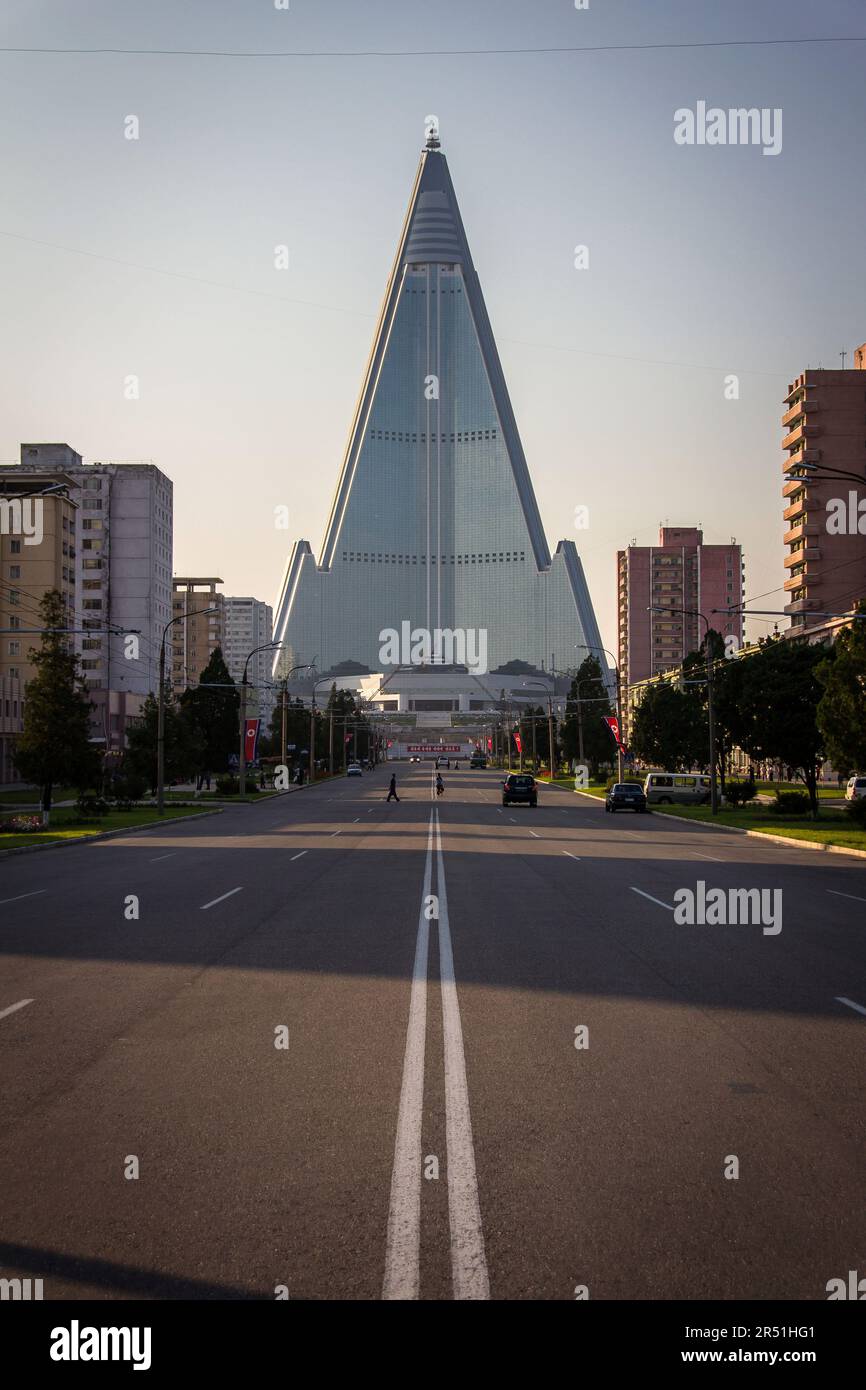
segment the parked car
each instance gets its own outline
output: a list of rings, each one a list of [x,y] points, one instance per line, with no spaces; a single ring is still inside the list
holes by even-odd
[[[502,806],[508,806],[514,803],[523,803],[533,807],[537,807],[537,786],[533,776],[526,774],[510,774],[503,782]]]
[[[851,801],[866,797],[866,776],[855,775],[849,779],[846,788],[845,799]]]
[[[471,756],[469,765],[471,769],[486,769],[487,761],[483,754],[475,753]]]
[[[611,813],[621,809],[637,812],[647,812],[647,799],[640,784],[636,782],[627,782],[613,785],[607,793],[605,800],[605,811]]]
[[[360,777],[363,775],[361,766],[357,763],[352,763],[348,765],[346,775],[349,777]]]
[[[682,805],[709,804],[711,799],[711,780],[708,775],[698,774],[658,773],[654,772],[647,775],[642,788],[648,805],[657,804]]]

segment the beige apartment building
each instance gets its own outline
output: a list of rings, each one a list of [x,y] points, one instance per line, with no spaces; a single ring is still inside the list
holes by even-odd
[[[184,620],[175,622],[169,630],[171,645],[171,682],[174,695],[181,695],[187,686],[196,685],[215,648],[223,646],[225,639],[225,596],[217,591],[217,586],[223,583],[221,578],[174,577],[173,582],[172,618]]]
[[[38,603],[48,591],[56,589],[65,597],[68,628],[76,627],[75,586],[75,541],[76,505],[71,497],[75,481],[61,470],[49,474],[16,468],[12,477],[5,475],[0,482],[0,785],[19,780],[14,765],[14,745],[22,730],[27,683],[36,671],[29,657],[30,649],[40,645],[42,622]]]
[[[791,619],[790,635],[829,636],[838,625],[820,615],[849,612],[866,593],[866,343],[853,350],[851,366],[838,369],[808,368],[789,385],[782,422],[784,430],[783,495],[786,612]]]

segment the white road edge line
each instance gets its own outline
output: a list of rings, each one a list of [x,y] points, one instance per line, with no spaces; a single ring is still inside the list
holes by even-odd
[[[35,1001],[32,999],[24,999],[0,1011],[0,1019],[2,1019]]]
[[[454,1298],[462,1300],[485,1300],[490,1298],[489,1282],[480,1209],[465,1063],[465,1056],[451,942],[440,821],[436,812],[437,885],[439,901],[439,945],[445,1065],[446,1140],[452,1272]]]
[[[580,857],[572,854],[571,852],[562,850],[562,854],[565,855],[579,862]]]
[[[825,890],[829,893],[836,896],[839,896],[857,901],[866,902],[866,898],[861,897],[836,891],[837,890]]]
[[[308,852],[304,850],[291,857],[291,862],[301,857]]]
[[[201,906],[200,910],[206,910],[232,896],[238,892],[242,891],[242,886],[229,891],[207,904]]]
[[[635,887],[631,887],[630,891],[637,893],[669,911],[673,911],[675,910],[673,906],[665,903],[649,894]]]
[[[0,900],[0,905],[3,905],[24,899],[33,896],[39,895],[44,893],[48,890],[35,890],[30,892],[18,895],[8,899]]]
[[[865,1016],[866,1016],[866,1008],[847,998],[842,996],[835,996],[836,1002],[840,1002],[852,1009]]]
[[[170,852],[170,853],[153,858],[150,862],[158,862],[165,859],[169,857],[173,857],[177,852]]]
[[[427,910],[432,875],[434,814],[431,810],[410,997],[409,1013],[390,1192],[385,1268],[382,1297],[387,1300],[411,1300],[420,1297],[420,1207],[421,1203],[423,1094],[426,1032],[429,925]]]

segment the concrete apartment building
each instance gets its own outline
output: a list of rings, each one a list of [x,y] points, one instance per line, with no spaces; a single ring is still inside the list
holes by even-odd
[[[618,601],[618,659],[624,687],[679,666],[685,657],[699,648],[707,628],[693,613],[647,611],[652,607],[669,606],[674,610],[695,610],[723,637],[734,636],[738,647],[743,644],[743,620],[741,612],[728,613],[722,610],[743,605],[743,563],[741,546],[734,540],[725,545],[705,545],[699,528],[661,526],[658,546],[631,546],[617,553]],[[626,693],[623,689],[623,706],[627,708]]]
[[[73,498],[74,480],[62,470],[35,473],[15,467],[0,470],[0,785],[19,780],[14,765],[14,744],[22,729],[27,685],[35,670],[29,658],[30,649],[41,645],[39,601],[48,591],[56,589],[66,598],[67,626],[76,627],[75,580],[76,538],[76,504]]]
[[[227,597],[225,601],[225,622],[223,654],[232,678],[239,683],[242,679],[247,658],[254,649],[272,641],[273,625],[273,610],[269,604],[251,597]],[[274,654],[273,650],[257,652],[249,663],[247,676],[250,687],[247,704],[251,718],[257,715],[262,721],[263,732],[267,730],[275,702],[274,684],[271,673]]]
[[[812,614],[849,612],[866,592],[866,343],[853,351],[853,366],[837,369],[807,368],[789,386],[783,417],[783,507],[786,580],[784,586],[791,625],[787,635],[808,635],[816,639],[830,635],[842,624]],[[862,481],[833,477],[841,471]]]
[[[217,591],[217,586],[224,582],[219,577],[175,577],[172,581],[172,618],[184,618],[170,629],[171,683],[175,696],[179,696],[187,687],[196,685],[213,652],[217,647],[224,648],[225,638],[225,596]]]
[[[74,643],[81,659],[81,669],[94,706],[91,723],[93,738],[115,757],[122,753],[128,724],[137,717],[148,693],[157,689],[159,643],[171,615],[172,525],[173,489],[171,481],[153,464],[145,462],[84,462],[81,456],[66,443],[22,443],[20,453],[22,469],[43,475],[59,468],[72,478],[76,515],[74,574],[79,629]]]

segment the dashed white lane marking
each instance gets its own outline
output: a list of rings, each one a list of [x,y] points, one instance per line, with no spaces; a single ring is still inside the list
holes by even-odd
[[[242,891],[242,887],[237,887],[214,900],[204,905],[203,904],[200,910],[206,910],[215,905],[223,901],[237,893]]]
[[[674,906],[667,904],[647,893],[635,887],[631,887],[630,890],[646,898],[669,911],[674,911]]]
[[[18,895],[8,899],[0,900],[0,905],[3,905],[24,899],[33,896],[39,895],[44,893],[48,890],[34,890],[34,891]]]
[[[358,823],[358,822],[360,818],[359,817],[355,817],[357,818],[354,818],[353,823]]]
[[[861,897],[836,891],[837,890],[825,890],[829,893],[836,896],[839,896],[857,901],[866,902],[866,898]]]
[[[509,819],[512,823],[516,823],[516,821],[514,817],[509,817]]]
[[[465,1063],[465,1055],[451,943],[440,821],[436,813],[437,884],[439,901],[439,945],[445,1064],[446,1141],[453,1291],[457,1300],[487,1300],[490,1294],[478,1189]]]
[[[340,834],[341,832],[339,829],[335,831],[334,831],[330,837],[332,838]]]
[[[712,862],[717,862],[721,863],[726,862],[717,858],[690,849],[687,853],[694,855],[703,859],[709,860]]]
[[[422,1163],[422,1132],[429,932],[429,922],[426,914],[432,875],[434,814],[431,810],[410,997],[409,1014],[392,1174],[387,1234],[383,1298],[387,1300],[418,1299],[420,1286],[420,1218]]]
[[[866,1008],[847,998],[848,997],[837,996],[835,1001],[840,1002],[863,1015],[866,1016]]]
[[[178,852],[172,852],[167,854],[155,857],[149,861],[151,862],[158,862],[173,856]]]
[[[533,837],[536,838],[540,838],[537,834],[536,832],[530,830],[529,834]]]
[[[298,859],[308,852],[304,850],[291,857],[291,861],[289,862],[294,862],[294,860]]]
[[[562,854],[575,860],[579,860],[580,857],[576,856],[570,852],[563,849]]]
[[[32,999],[24,999],[0,1011],[0,1019],[2,1019],[35,1001]]]

